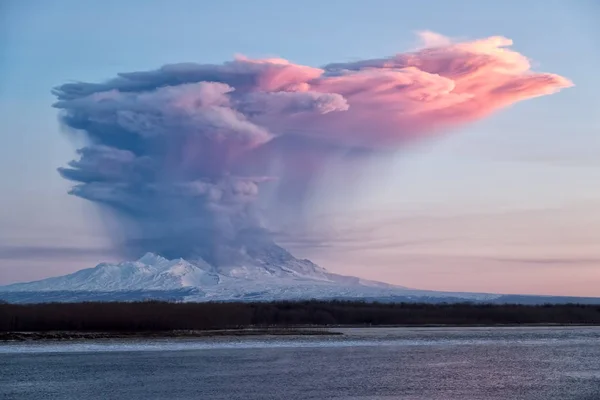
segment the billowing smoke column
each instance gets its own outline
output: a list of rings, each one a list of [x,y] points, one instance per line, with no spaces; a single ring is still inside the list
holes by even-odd
[[[153,71],[124,73],[105,83],[69,83],[54,89],[63,124],[84,134],[88,144],[78,151],[80,158],[59,171],[63,177],[76,182],[71,194],[108,206],[122,222],[128,241],[125,247],[131,252],[155,251],[169,257],[202,257],[216,264],[220,263],[220,249],[239,245],[240,233],[257,232],[269,222],[269,208],[260,216],[254,211],[259,187],[265,181],[293,194],[299,203],[315,174],[319,174],[329,158],[337,155],[370,154],[394,148],[447,126],[471,122],[518,101],[555,92],[573,84],[559,75],[531,72],[528,60],[520,54],[506,48],[513,42],[500,36],[471,42],[455,43],[429,32],[423,36],[428,42],[423,49],[386,58],[328,65],[320,68],[297,65],[281,59],[256,60],[241,58],[222,64],[172,64]]]

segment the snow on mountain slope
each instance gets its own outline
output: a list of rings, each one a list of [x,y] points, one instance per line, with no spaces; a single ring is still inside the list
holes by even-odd
[[[40,298],[48,298],[47,292],[60,293],[60,301],[82,298],[82,293],[101,293],[104,299],[111,291],[116,298],[126,298],[125,292],[135,293],[138,299],[141,292],[179,292],[183,289],[192,289],[181,298],[187,301],[253,301],[316,299],[373,299],[401,297],[405,299],[415,298],[451,298],[479,300],[492,299],[497,295],[437,292],[418,290],[331,273],[308,260],[297,259],[284,249],[272,243],[266,246],[246,246],[234,258],[235,262],[218,266],[210,265],[200,258],[193,260],[168,260],[155,254],[148,253],[136,261],[129,261],[116,264],[102,263],[94,268],[84,269],[68,275],[31,282],[14,284],[0,287],[0,293],[24,293],[29,302],[36,297],[34,293],[40,293]]]
[[[348,277],[329,273],[324,269],[307,260],[298,260],[286,252],[277,259],[263,257],[258,259],[249,257],[237,265],[214,267],[199,259],[188,261],[181,259],[169,260],[152,253],[148,253],[136,261],[127,261],[116,264],[102,263],[93,268],[84,269],[68,275],[31,282],[14,284],[0,287],[0,291],[36,291],[59,290],[86,291],[147,290],[171,290],[189,287],[209,289],[215,285],[236,292],[243,292],[246,288],[256,286],[262,288],[282,285],[286,286],[295,285],[326,283],[330,285],[360,285],[378,287],[393,287],[387,284],[366,281],[353,277]]]
[[[88,291],[146,290],[170,290],[188,287],[208,287],[218,284],[221,278],[218,274],[214,273],[208,264],[200,262],[190,263],[181,259],[171,260],[149,253],[136,261],[116,264],[102,263],[94,268],[84,269],[68,275],[50,278],[34,282],[13,284],[0,288],[3,291],[42,291],[55,290]]]

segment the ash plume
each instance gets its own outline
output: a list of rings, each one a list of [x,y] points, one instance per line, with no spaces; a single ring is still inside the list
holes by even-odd
[[[341,157],[358,164],[363,156],[396,149],[408,142],[437,133],[444,127],[472,122],[519,101],[556,92],[573,84],[567,79],[554,74],[532,72],[528,58],[508,48],[513,42],[503,37],[456,43],[433,33],[423,33],[424,48],[386,58],[331,64],[318,68],[295,64],[283,59],[256,59],[240,58],[221,64],[170,64],[156,70],[124,73],[104,83],[68,83],[53,89],[63,125],[86,138],[86,145],[78,150],[79,158],[58,171],[63,177],[76,183],[70,194],[107,206],[120,222],[127,239],[124,250],[129,253],[153,251],[168,257],[201,257],[218,265],[222,247],[239,246],[239,239],[247,232],[267,232],[270,213],[278,204],[268,204],[257,213],[256,202],[262,185],[273,185],[290,207],[288,212],[301,205],[306,192],[331,159]]]

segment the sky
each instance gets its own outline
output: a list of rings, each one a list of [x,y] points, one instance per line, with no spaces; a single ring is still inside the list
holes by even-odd
[[[280,241],[297,256],[306,257],[335,272],[365,277],[417,288],[438,290],[600,296],[600,190],[597,184],[600,178],[600,78],[596,75],[600,59],[599,5],[594,1],[426,1],[418,2],[380,1],[279,2],[137,1],[9,1],[0,2],[0,178],[3,188],[0,198],[0,284],[31,280],[62,274],[116,259],[103,218],[94,205],[67,194],[71,185],[56,172],[74,157],[76,146],[60,128],[51,88],[70,81],[104,81],[121,72],[146,70],[177,62],[221,63],[239,54],[255,58],[281,57],[300,64],[313,66],[387,56],[414,49],[418,45],[415,32],[429,30],[463,41],[499,35],[514,40],[513,48],[529,58],[534,70],[558,74],[571,80],[575,86],[556,94],[523,101],[476,122],[449,129],[436,137],[412,145],[372,168],[378,179],[366,180],[351,192],[343,186],[311,199],[306,225],[289,227]]]

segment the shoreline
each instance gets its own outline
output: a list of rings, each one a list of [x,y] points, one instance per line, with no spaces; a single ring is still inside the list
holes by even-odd
[[[15,342],[26,342],[49,341],[61,342],[81,340],[138,339],[190,339],[226,337],[273,336],[343,336],[345,332],[337,331],[344,329],[388,329],[392,328],[403,329],[471,328],[587,328],[600,327],[600,324],[477,324],[467,325],[445,324],[428,324],[424,325],[354,325],[350,326],[346,325],[318,327],[268,328],[250,328],[207,330],[177,330],[167,331],[113,332],[61,331],[18,332],[0,332],[0,345]]]
[[[107,339],[174,339],[226,337],[257,336],[333,336],[342,335],[342,333],[323,329],[314,329],[292,328],[288,329],[282,328],[276,328],[272,329],[233,329],[189,331],[188,330],[158,331],[122,332],[100,332],[66,331],[26,332],[0,332],[0,344],[9,342],[48,341],[96,340]]]

